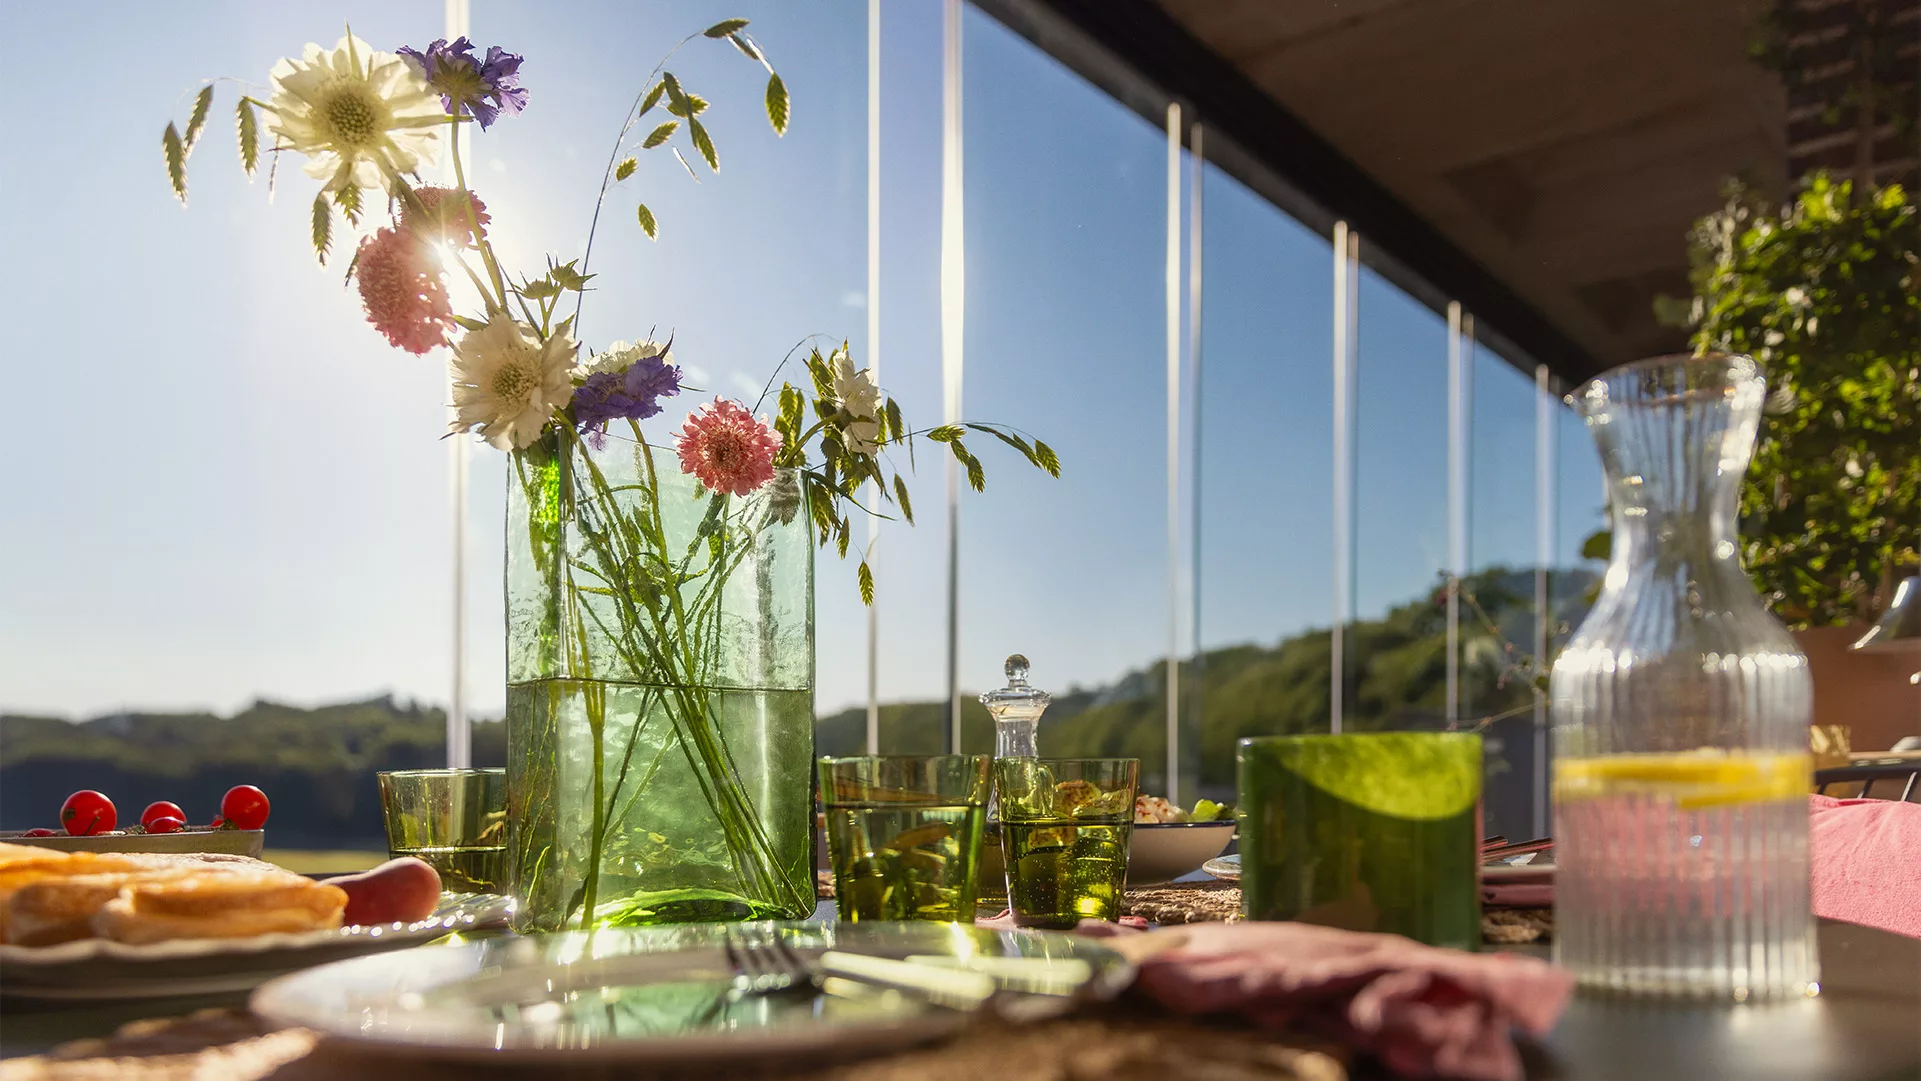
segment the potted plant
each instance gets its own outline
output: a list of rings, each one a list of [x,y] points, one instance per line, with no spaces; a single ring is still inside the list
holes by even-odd
[[[1691,329],[1695,349],[1751,354],[1767,372],[1771,392],[1759,444],[1739,501],[1745,565],[1776,614],[1794,629],[1815,668],[1817,723],[1852,725],[1857,747],[1883,747],[1905,733],[1920,708],[1901,660],[1852,653],[1846,648],[1889,603],[1893,585],[1915,565],[1921,549],[1921,254],[1921,213],[1903,188],[1892,184],[1870,191],[1817,172],[1788,204],[1776,210],[1739,183],[1730,184],[1723,207],[1699,220],[1689,237],[1694,298],[1677,314]]]

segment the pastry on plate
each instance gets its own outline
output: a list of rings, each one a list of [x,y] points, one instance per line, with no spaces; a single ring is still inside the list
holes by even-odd
[[[130,942],[148,942],[175,937],[237,937],[272,931],[302,931],[339,926],[345,893],[248,857],[219,854],[146,854],[66,852],[0,843],[0,943],[23,946],[46,946],[88,937],[108,937]],[[111,918],[102,913],[116,901],[125,901]]]
[[[131,884],[160,878],[185,876],[192,873],[182,867],[72,875],[55,875],[22,885],[7,900],[3,916],[7,943],[24,946],[45,946],[94,936],[93,919],[98,912]]]
[[[232,871],[163,876],[129,882],[100,908],[91,923],[94,934],[132,945],[184,938],[223,938],[332,929],[339,928],[348,894],[339,888],[285,872]]]
[[[12,898],[22,889],[38,883],[68,879],[76,876],[131,872],[140,869],[139,861],[131,857],[110,853],[63,852],[44,848],[0,843],[0,943],[20,943],[11,930],[8,914]]]

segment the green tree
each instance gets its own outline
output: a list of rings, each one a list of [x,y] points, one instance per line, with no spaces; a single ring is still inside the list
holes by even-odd
[[[1689,237],[1695,297],[1687,314],[1696,350],[1747,353],[1763,365],[1772,386],[1768,412],[1740,502],[1747,569],[1778,615],[1795,628],[1871,619],[1884,607],[1899,566],[1915,564],[1921,543],[1921,245],[1921,216],[1902,188],[1892,184],[1856,200],[1853,185],[1817,173],[1794,200],[1777,213],[1740,184],[1730,184],[1724,207],[1699,221]]]

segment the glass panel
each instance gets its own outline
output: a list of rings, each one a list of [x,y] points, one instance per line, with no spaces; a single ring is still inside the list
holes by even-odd
[[[1198,570],[1201,709],[1201,794],[1217,800],[1231,799],[1235,783],[1235,743],[1241,736],[1325,731],[1329,722],[1329,614],[1332,609],[1332,489],[1331,244],[1217,168],[1205,171],[1199,458],[1200,517]]]
[[[942,7],[938,4],[882,4],[882,383],[897,399],[908,422],[921,430],[941,423],[940,253],[942,146]],[[935,454],[920,454],[911,487],[917,524],[885,521],[876,569],[881,753],[938,753],[945,747],[948,628],[946,606],[949,532],[944,472]]]
[[[1363,265],[1359,279],[1356,360],[1355,611],[1344,637],[1344,726],[1353,731],[1439,726],[1445,719],[1446,607],[1436,603],[1447,559],[1447,329],[1445,320]]]
[[[1534,765],[1534,689],[1528,673],[1515,667],[1534,647],[1536,628],[1536,391],[1533,378],[1484,345],[1471,345],[1471,419],[1469,439],[1469,556],[1460,612],[1460,715],[1465,726],[1485,721],[1484,827],[1487,834],[1501,833],[1519,841],[1532,827]]]
[[[1051,480],[988,437],[969,441],[988,469],[988,493],[964,498],[961,514],[961,685],[967,697],[999,684],[1004,655],[1018,650],[1031,657],[1033,683],[1057,695],[1038,735],[1043,755],[1122,754],[1142,758],[1142,791],[1165,792],[1164,664],[1167,641],[1165,270],[1166,242],[1166,136],[1149,123],[971,7],[965,17],[966,96],[967,352],[964,413],[971,419],[1005,422],[1040,435],[1059,452],[1063,478]],[[965,750],[991,750],[983,715]]]

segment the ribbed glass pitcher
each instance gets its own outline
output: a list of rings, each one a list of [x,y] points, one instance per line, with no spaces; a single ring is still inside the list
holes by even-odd
[[[1764,605],[1741,566],[1736,525],[1738,494],[1753,449],[1765,394],[1764,378],[1747,356],[1661,357],[1622,366],[1591,380],[1569,397],[1597,442],[1607,475],[1613,534],[1611,558],[1597,602],[1553,667],[1550,692],[1554,745],[1554,810],[1557,841],[1556,958],[1585,986],[1626,993],[1744,1001],[1806,995],[1818,989],[1808,866],[1809,725],[1812,686],[1805,657]]]

